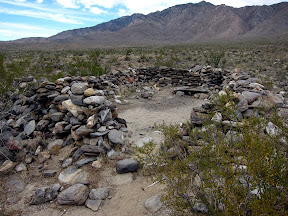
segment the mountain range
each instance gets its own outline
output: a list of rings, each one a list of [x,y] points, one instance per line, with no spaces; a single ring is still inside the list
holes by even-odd
[[[216,41],[239,40],[266,38],[288,38],[288,2],[284,2],[268,6],[248,6],[240,8],[235,8],[224,5],[220,5],[216,6],[210,3],[203,1],[199,3],[191,3],[173,6],[162,11],[158,11],[147,15],[139,14],[134,14],[130,16],[126,16],[90,27],[64,31],[48,38],[25,38],[13,41],[13,43],[66,43],[89,44],[96,46],[122,46],[157,45],[186,43]]]

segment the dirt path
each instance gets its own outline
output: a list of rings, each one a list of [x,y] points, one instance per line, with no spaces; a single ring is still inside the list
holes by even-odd
[[[117,174],[114,167],[114,161],[108,162],[103,170],[94,173],[90,173],[96,181],[98,187],[109,187],[111,192],[109,199],[105,200],[104,204],[99,211],[95,212],[83,206],[60,206],[55,203],[49,203],[37,206],[29,206],[28,203],[31,196],[38,187],[48,186],[50,184],[56,183],[57,179],[34,182],[25,181],[27,187],[20,193],[7,196],[11,201],[5,203],[5,209],[9,209],[12,215],[51,216],[77,216],[82,215],[88,216],[92,215],[103,216],[142,216],[146,215],[151,216],[153,215],[146,210],[144,206],[145,200],[151,196],[161,193],[162,185],[158,184],[152,187],[146,188],[153,182],[142,176],[141,171],[136,174]],[[119,117],[123,118],[127,121],[128,128],[133,134],[128,138],[130,143],[134,144],[145,138],[150,137],[155,142],[159,143],[161,140],[161,135],[154,128],[154,123],[162,123],[164,120],[167,124],[186,122],[189,118],[190,112],[193,107],[201,105],[205,101],[187,97],[179,97],[172,94],[170,89],[165,89],[156,93],[151,100],[143,99],[130,99],[127,105],[118,105],[118,110]],[[170,215],[168,209],[164,208],[154,215],[167,216]]]

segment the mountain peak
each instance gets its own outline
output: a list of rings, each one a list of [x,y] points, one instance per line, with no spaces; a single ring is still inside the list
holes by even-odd
[[[187,43],[202,41],[249,39],[279,37],[283,37],[288,35],[288,24],[287,20],[288,8],[288,3],[285,2],[268,6],[252,6],[239,8],[227,7],[223,5],[217,6],[205,1],[202,1],[196,4],[191,3],[173,6],[161,11],[154,12],[147,15],[136,13],[130,16],[126,16],[91,27],[62,32],[49,38],[44,38],[35,40],[31,39],[17,40],[23,43],[28,42],[36,43],[49,42],[81,43],[86,44],[92,43],[98,46],[138,46],[143,45]]]

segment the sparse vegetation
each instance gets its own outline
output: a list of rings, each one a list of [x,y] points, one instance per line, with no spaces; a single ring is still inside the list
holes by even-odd
[[[240,68],[241,70],[249,72],[255,76],[262,76],[264,81],[274,83],[276,80],[281,87],[287,85],[287,64],[288,60],[287,51],[287,42],[282,41],[278,43],[259,42],[255,43],[249,42],[245,43],[217,44],[201,44],[180,45],[157,47],[133,47],[108,49],[102,48],[87,50],[72,50],[36,51],[26,50],[28,51],[3,50],[1,56],[2,74],[9,74],[9,76],[3,75],[1,79],[7,80],[1,84],[1,91],[2,93],[15,86],[16,78],[22,77],[29,74],[34,76],[37,80],[42,77],[47,77],[53,81],[61,76],[73,75],[90,76],[90,75],[97,76],[110,71],[111,69],[124,70],[129,67],[136,68],[144,66],[164,66],[178,68],[191,68],[197,64],[206,65],[228,69]]]
[[[156,129],[161,131],[164,137],[164,141],[159,149],[151,142],[141,148],[137,148],[139,159],[142,163],[144,172],[156,181],[160,181],[166,185],[164,199],[177,215],[193,215],[197,210],[194,206],[202,206],[203,212],[213,215],[287,215],[287,210],[288,175],[286,151],[281,144],[281,140],[287,138],[287,129],[275,111],[257,118],[252,116],[242,121],[243,125],[233,128],[221,123],[215,123],[210,120],[216,112],[221,112],[224,118],[231,116],[234,112],[235,99],[231,93],[227,95],[216,98],[214,111],[208,115],[202,128],[195,127],[188,123],[183,127],[189,131],[189,141],[183,140],[181,134],[183,129],[176,125],[168,125],[164,123],[156,126]],[[264,131],[269,122],[272,122],[276,127],[277,132],[272,134]]]

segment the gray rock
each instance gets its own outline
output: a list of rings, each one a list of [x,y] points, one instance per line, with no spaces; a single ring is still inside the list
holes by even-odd
[[[273,137],[278,136],[282,133],[282,130],[277,126],[271,122],[268,122],[268,124],[265,129],[266,129],[267,134],[268,134]]]
[[[47,170],[43,172],[43,176],[46,177],[52,177],[56,176],[57,172],[57,170]]]
[[[72,116],[69,121],[70,121],[70,124],[75,125],[81,125],[81,123],[76,117]]]
[[[87,83],[74,83],[71,87],[71,92],[76,95],[83,95],[85,90],[89,88],[88,87]]]
[[[103,123],[107,121],[112,119],[112,113],[110,109],[104,109],[106,110],[101,110],[100,113],[100,122]]]
[[[248,102],[248,104],[250,104],[257,100],[257,98],[261,96],[261,94],[253,92],[248,91],[244,91],[243,93],[242,91],[242,95]]]
[[[18,193],[22,192],[25,188],[25,184],[23,180],[19,175],[20,174],[15,174],[13,175],[8,178],[6,183],[5,186],[6,189],[12,192]]]
[[[75,167],[72,166],[67,168],[60,173],[58,177],[58,181],[62,184],[66,184],[71,185],[79,183],[84,184],[88,184],[89,182],[89,176],[88,172],[81,170],[83,169],[78,169]]]
[[[90,133],[94,132],[94,130],[89,128],[85,125],[80,126],[78,129],[76,129],[75,133],[76,137],[75,135],[75,140],[78,140],[84,137],[85,136],[89,135]],[[72,135],[74,139],[73,132],[72,134]]]
[[[156,195],[151,197],[146,200],[144,205],[146,209],[150,211],[151,213],[155,213],[160,210],[163,204],[162,203],[160,199],[161,197],[160,195]]]
[[[98,159],[95,157],[86,157],[80,160],[75,163],[75,166],[78,168],[82,167],[84,165],[94,161]]]
[[[70,112],[71,112],[73,116],[77,118],[79,114],[80,115],[82,112],[83,114],[83,110],[82,107],[76,105],[72,103],[72,102],[70,99],[62,102],[62,106]]]
[[[204,213],[208,213],[208,211],[209,211],[207,207],[204,203],[196,202],[194,206],[193,205],[193,209],[197,212]]]
[[[112,150],[111,150],[107,153],[107,157],[111,160],[115,160],[117,158],[118,154],[113,148]]]
[[[107,188],[99,188],[97,189],[92,189],[89,194],[89,198],[93,200],[105,200],[109,195],[109,189]]]
[[[135,146],[140,148],[144,146],[144,144],[148,143],[153,141],[153,138],[151,137],[145,137],[135,142],[134,146],[135,144]]]
[[[245,111],[244,114],[247,118],[248,117],[254,116],[255,118],[259,118],[260,116],[257,110],[255,110],[249,109]]]
[[[33,133],[36,127],[36,125],[35,120],[31,120],[24,128],[24,131],[26,134],[28,136]]]
[[[82,154],[87,153],[91,155],[100,155],[98,154],[103,153],[105,152],[103,148],[104,147],[89,145],[83,145],[74,152],[73,157],[72,155],[73,160],[78,160],[81,156]]]
[[[61,205],[83,205],[87,199],[89,194],[89,190],[87,186],[82,184],[75,184],[64,190],[58,195],[58,203]]]
[[[117,144],[124,144],[124,136],[122,132],[118,130],[114,129],[110,131],[108,135],[108,138],[112,143]]]
[[[237,105],[236,104],[236,109],[241,112],[245,112],[249,107],[248,105],[248,101],[243,97],[241,97]]]
[[[50,117],[52,121],[53,120],[55,122],[63,121],[61,120],[64,118],[65,114],[61,112],[57,112],[53,113]]]
[[[99,105],[105,102],[105,97],[101,96],[91,96],[86,98],[82,101],[86,104],[89,105]]]
[[[16,163],[12,161],[8,160],[6,160],[0,167],[0,174],[6,174],[13,170],[13,169],[16,165]]]
[[[241,112],[237,110],[236,110],[231,114],[230,113],[229,119],[230,117],[230,120],[235,121],[238,122],[236,121],[241,121],[243,118],[243,116]]]
[[[141,97],[145,98],[146,99],[151,98],[154,94],[154,92],[150,91],[145,91],[141,93]]]
[[[43,131],[48,125],[50,121],[48,120],[41,120],[37,123],[36,128],[36,130],[41,131]]]
[[[84,95],[75,95],[71,94],[70,97],[71,100],[73,104],[80,106],[84,105],[83,104]]]
[[[61,90],[61,94],[66,94],[70,89],[70,87],[69,86],[66,86]]]
[[[17,172],[26,171],[27,169],[26,165],[22,163],[21,163],[15,167],[15,169]]]
[[[121,173],[125,173],[137,171],[138,167],[138,162],[136,160],[132,159],[126,159],[118,161],[116,163],[116,171],[121,174]]]
[[[62,149],[63,141],[62,139],[56,139],[58,140],[53,140],[55,141],[49,142],[49,143],[47,147],[47,148],[49,151],[50,152],[59,150],[61,147]]]
[[[71,158],[69,158],[65,160],[64,161],[62,164],[62,168],[65,168],[71,165],[73,161],[73,159]]]
[[[53,102],[60,103],[58,102],[62,102],[70,98],[66,95],[59,95],[57,96],[53,99]]]
[[[109,130],[102,132],[95,132],[90,134],[90,135],[92,138],[105,136],[105,135],[109,133]]]
[[[87,199],[85,203],[86,207],[89,208],[94,211],[98,211],[101,205],[102,206],[104,202],[103,200],[95,200]]]
[[[59,189],[60,189],[60,185],[58,184],[56,184],[51,187],[46,187],[38,188],[35,192],[35,193],[31,198],[30,202],[28,203],[31,205],[36,205],[43,204],[43,203],[51,201],[57,198]]]
[[[176,94],[178,96],[184,96],[186,94],[182,91],[177,91]]]

